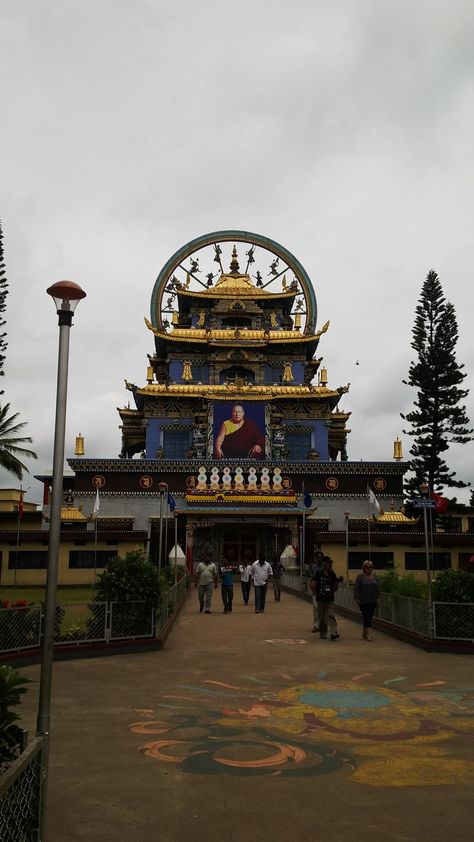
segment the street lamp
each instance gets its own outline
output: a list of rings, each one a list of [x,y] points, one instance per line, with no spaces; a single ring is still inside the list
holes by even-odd
[[[168,484],[164,482],[160,482],[158,485],[158,489],[160,497],[159,524],[159,539],[158,562],[158,568],[161,572],[162,560],[162,553],[163,531],[163,510],[164,496],[168,491]]]
[[[432,588],[430,562],[429,541],[428,529],[427,510],[426,504],[423,508],[424,536],[425,540],[425,549],[426,565],[427,585],[428,607],[430,630],[431,628],[432,595]],[[427,501],[429,491],[429,487],[427,483],[422,483],[419,488],[423,500]]]
[[[52,671],[56,605],[56,598],[63,484],[64,451],[68,371],[69,341],[73,315],[78,302],[86,296],[84,290],[73,282],[65,280],[54,284],[47,289],[47,293],[53,298],[58,316],[59,332],[59,340],[53,462],[52,491],[50,510],[50,520],[47,577],[42,641],[41,668],[37,725],[37,734],[45,737],[43,756],[43,777],[41,815],[41,827],[43,823],[46,801],[50,721]]]

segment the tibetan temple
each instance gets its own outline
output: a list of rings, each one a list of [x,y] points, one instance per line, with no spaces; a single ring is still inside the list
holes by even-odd
[[[333,556],[338,574],[361,566],[372,531],[372,558],[377,568],[393,560],[403,569],[425,570],[423,531],[418,518],[409,518],[402,512],[404,470],[400,442],[396,442],[393,459],[382,463],[351,461],[348,456],[349,413],[345,407],[349,385],[332,386],[323,355],[329,320],[318,327],[315,286],[299,261],[283,246],[263,236],[241,231],[222,231],[199,237],[177,251],[162,269],[152,290],[150,318],[144,320],[152,350],[144,364],[144,383],[125,382],[134,404],[119,409],[122,436],[121,451],[117,458],[89,459],[78,436],[75,457],[68,460],[72,475],[65,477],[62,541],[64,558],[60,566],[60,582],[87,581],[92,564],[103,567],[109,557],[141,545],[157,563],[165,564],[176,538],[190,567],[209,551],[217,561],[231,548],[237,561],[247,549],[255,556],[264,550],[269,560],[294,547],[294,565],[310,561],[318,548]],[[451,557],[440,538],[435,549],[441,566],[451,566]],[[378,516],[368,508],[368,489],[374,493],[382,510]],[[45,517],[48,513],[47,494],[52,478],[45,476]],[[99,514],[90,519],[99,490]]]

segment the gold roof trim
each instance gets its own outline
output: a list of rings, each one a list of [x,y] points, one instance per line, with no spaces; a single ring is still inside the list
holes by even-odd
[[[417,524],[420,518],[409,518],[403,513],[399,511],[387,511],[377,517],[376,520],[377,523],[386,524],[388,523],[393,524],[400,524],[404,525]]]
[[[191,503],[196,502],[213,504],[217,502],[228,503],[282,503],[289,502],[294,503],[296,500],[296,494],[276,495],[232,495],[227,496],[224,492],[220,491],[213,494],[192,494],[186,495],[186,500]]]
[[[67,506],[69,507],[61,507],[61,521],[78,521],[83,522],[89,520],[82,512],[79,508],[73,507]]]
[[[245,298],[252,298],[256,296],[260,299],[265,298],[274,300],[277,299],[289,299],[301,294],[300,290],[287,291],[275,293],[270,291],[253,286],[249,289],[247,286],[219,287],[217,283],[216,286],[204,291],[195,291],[183,288],[178,288],[177,291],[178,296],[182,296],[205,299],[212,298],[234,298],[238,295]]]
[[[261,329],[256,330],[239,328],[215,329],[208,330],[200,328],[175,328],[169,333],[155,328],[149,320],[145,318],[145,323],[148,329],[153,332],[155,336],[168,341],[190,342],[194,343],[225,342],[235,345],[243,341],[287,342],[293,343],[312,342],[320,338],[322,331],[312,334],[303,334],[297,329],[291,331],[281,330],[275,330],[265,331]]]
[[[327,398],[337,396],[338,392],[330,390],[326,387],[318,386],[249,385],[223,384],[171,384],[153,383],[136,389],[136,394],[147,395],[171,395],[180,396],[185,395],[210,396],[227,400],[240,396],[245,393],[246,400],[258,400],[264,398],[285,396],[292,397],[318,397]]]

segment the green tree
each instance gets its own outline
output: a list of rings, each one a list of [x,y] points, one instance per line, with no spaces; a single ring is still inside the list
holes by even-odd
[[[3,236],[1,222],[0,223],[0,330],[2,330],[6,323],[3,315],[6,309],[6,297],[8,293],[8,283],[6,278],[4,261],[3,258]],[[4,372],[3,368],[5,359],[5,354],[7,346],[6,337],[6,332],[0,333],[0,376],[4,376]],[[0,396],[5,392],[0,389]]]
[[[8,403],[0,407],[0,466],[12,473],[20,480],[23,478],[23,473],[29,471],[20,459],[25,457],[36,459],[37,455],[33,451],[26,448],[22,445],[32,442],[31,438],[18,435],[22,429],[26,426],[26,422],[17,422],[18,413],[9,416],[10,408]]]
[[[155,606],[159,603],[161,584],[160,575],[156,566],[150,562],[147,556],[140,549],[126,553],[124,557],[117,557],[109,559],[106,570],[98,576],[95,598],[96,601],[109,601],[126,602],[143,601]]]
[[[408,463],[410,474],[404,488],[409,496],[418,495],[420,483],[427,482],[431,490],[441,491],[443,487],[465,487],[468,483],[455,478],[455,472],[451,471],[442,456],[452,443],[466,444],[473,438],[465,408],[460,403],[469,393],[460,387],[467,374],[463,371],[464,365],[457,363],[455,351],[458,335],[458,329],[454,306],[445,299],[440,281],[436,272],[431,269],[423,285],[416,313],[411,346],[419,358],[410,365],[408,378],[404,383],[417,389],[417,397],[414,403],[414,411],[400,416],[412,426],[403,432],[414,439]]]
[[[21,702],[21,695],[27,691],[25,685],[31,681],[7,665],[0,665],[0,773],[4,771],[7,765],[18,756],[21,745],[23,732],[18,723],[20,716],[14,709]]]

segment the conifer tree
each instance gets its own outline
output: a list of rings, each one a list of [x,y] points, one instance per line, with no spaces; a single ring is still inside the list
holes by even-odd
[[[8,283],[6,277],[3,255],[3,236],[1,222],[0,223],[0,330],[1,332],[6,323],[3,315],[6,309],[6,297],[8,293]],[[0,376],[4,376],[4,372],[3,367],[5,358],[5,354],[7,346],[6,337],[6,332],[0,333]],[[4,394],[4,390],[0,390],[0,395]]]
[[[418,389],[413,411],[401,417],[412,426],[403,432],[414,439],[408,464],[411,475],[406,482],[405,489],[409,496],[418,496],[420,483],[427,482],[432,491],[440,491],[443,486],[463,488],[469,483],[457,479],[442,456],[452,443],[466,444],[473,439],[465,407],[459,403],[468,396],[468,390],[459,388],[467,374],[463,372],[464,365],[457,363],[455,349],[459,334],[454,306],[445,299],[440,281],[436,272],[431,269],[423,285],[416,313],[411,346],[419,358],[410,365],[408,379],[403,383]]]

